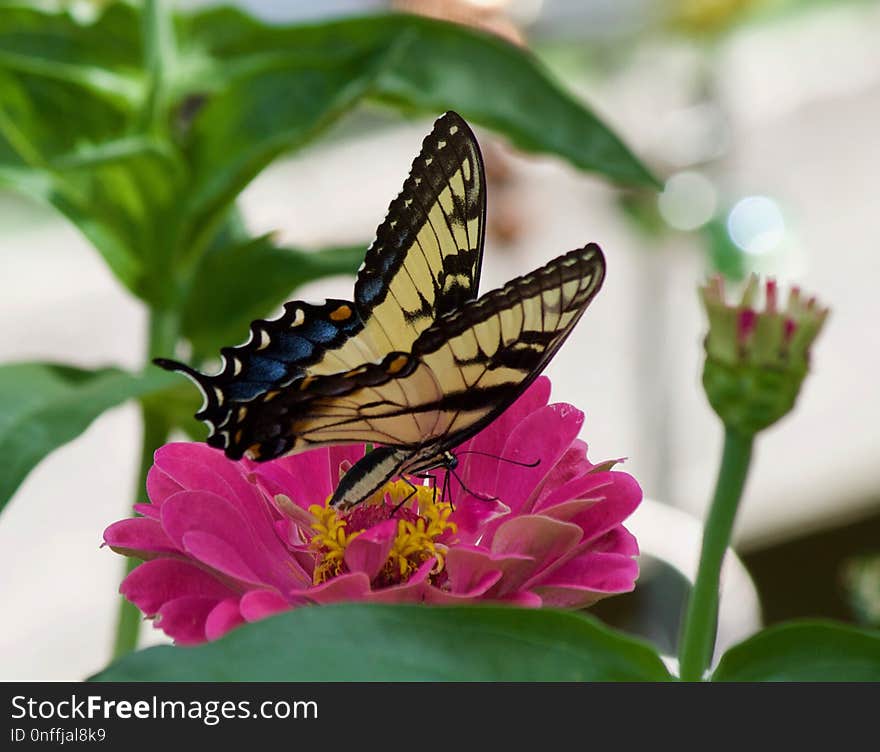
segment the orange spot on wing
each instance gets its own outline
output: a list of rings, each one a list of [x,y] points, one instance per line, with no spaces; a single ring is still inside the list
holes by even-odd
[[[342,305],[329,314],[329,318],[333,321],[344,321],[350,318],[352,314],[352,310],[350,306],[346,305]]]
[[[408,357],[401,355],[393,359],[388,365],[386,371],[390,374],[395,374],[402,370],[408,364]]]

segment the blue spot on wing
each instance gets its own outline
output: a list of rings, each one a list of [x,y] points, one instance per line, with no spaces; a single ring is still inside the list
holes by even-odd
[[[337,336],[339,329],[333,322],[321,319],[316,319],[303,325],[300,329],[303,335],[313,342],[323,344],[330,342]]]
[[[361,302],[368,304],[372,302],[379,294],[383,287],[383,280],[379,277],[370,277],[368,278],[362,278],[359,288],[359,297]]]
[[[239,380],[231,383],[225,388],[225,395],[227,399],[238,402],[242,402],[251,400],[267,390],[268,384],[261,382]]]
[[[259,356],[253,356],[248,364],[246,376],[249,381],[263,382],[265,384],[272,383],[282,379],[287,375],[287,366],[283,363],[273,359]]]
[[[311,357],[315,349],[314,344],[309,340],[301,336],[289,334],[275,335],[271,344],[264,352],[273,358],[291,363],[295,363]]]
[[[397,261],[399,254],[394,254],[386,252],[379,260],[379,264],[384,274],[387,274]],[[396,237],[396,245],[401,246],[405,243],[407,239],[405,235],[401,234]]]

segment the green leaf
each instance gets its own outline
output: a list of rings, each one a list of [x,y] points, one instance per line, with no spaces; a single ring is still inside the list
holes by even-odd
[[[183,315],[182,332],[191,342],[197,355],[214,355],[220,346],[244,340],[248,333],[248,325],[255,319],[267,316],[299,286],[314,279],[339,274],[354,274],[363,259],[366,246],[344,247],[312,252],[274,246],[270,236],[213,248],[203,257],[187,299]]]
[[[58,364],[40,363],[17,363],[0,366],[0,458],[0,511],[4,507],[30,470],[52,451],[82,433],[96,417],[106,410],[127,400],[166,388],[174,383],[172,375],[152,367],[143,375],[132,374],[113,368],[86,370]]]
[[[172,288],[168,281],[179,220],[179,195],[187,169],[170,143],[140,136],[124,135],[124,119],[120,113],[103,108],[80,92],[44,79],[13,76],[0,71],[0,183],[56,207],[92,242],[120,281],[134,294],[153,303],[162,303]]]
[[[100,681],[664,681],[671,679],[660,658],[649,646],[599,624],[592,618],[570,612],[493,606],[438,607],[415,605],[344,604],[304,607],[237,629],[216,642],[192,648],[161,646],[125,656],[92,679]]]
[[[328,55],[316,66],[312,60],[291,53],[272,67],[260,69],[259,74],[238,81],[210,98],[196,115],[189,138],[188,156],[193,170],[191,202],[188,208],[198,228],[214,226],[238,194],[257,174],[280,154],[302,146],[349,109],[366,94],[389,59],[395,55],[396,45],[388,46],[348,55]]]
[[[295,67],[319,70],[341,64],[341,60],[399,47],[387,61],[370,95],[403,110],[428,112],[435,115],[452,108],[468,119],[503,134],[522,150],[557,154],[581,169],[596,171],[618,181],[658,187],[656,179],[612,131],[589,108],[564,89],[532,54],[497,37],[459,25],[406,14],[378,15],[317,24],[279,27],[265,25],[236,10],[213,9],[180,19],[180,35],[188,86],[213,91],[222,81],[256,80],[261,69],[277,70],[284,61],[294,61]]]
[[[420,19],[411,23],[416,27],[413,40],[397,66],[387,72],[379,83],[379,97],[390,103],[401,104],[432,112],[454,109],[469,120],[506,135],[522,151],[557,154],[581,169],[598,172],[618,182],[659,187],[660,183],[610,128],[552,78],[550,73],[530,54],[497,37],[452,24]]]
[[[140,98],[143,87],[141,65],[143,56],[139,23],[139,9],[127,3],[112,3],[92,21],[81,22],[68,12],[41,8],[38,3],[26,8],[21,4],[3,4],[0,8],[0,68],[77,86],[85,94],[116,103],[120,108],[132,105]]]
[[[80,22],[67,13],[44,12],[36,8],[0,7],[0,179],[5,185],[53,205],[83,232],[96,247],[119,280],[137,296],[155,305],[166,305],[173,293],[171,260],[176,249],[187,168],[172,142],[143,136],[134,129],[146,92],[139,10],[127,4],[113,4],[89,22]]]
[[[817,621],[788,622],[769,628],[728,650],[722,658],[712,677],[712,681],[822,681],[827,682],[880,681],[880,632],[854,628],[840,623]]]

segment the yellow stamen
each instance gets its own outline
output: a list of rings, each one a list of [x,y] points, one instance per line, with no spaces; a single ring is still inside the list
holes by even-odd
[[[311,547],[321,556],[315,567],[313,575],[313,584],[318,584],[329,578],[341,574],[345,551],[350,542],[363,531],[357,531],[348,535],[345,529],[347,524],[345,520],[340,519],[335,508],[318,505],[312,505],[308,509],[316,518],[312,525],[314,534],[310,542]]]
[[[431,573],[435,575],[441,572],[445,565],[446,546],[436,541],[446,532],[457,533],[457,526],[448,520],[453,511],[452,504],[437,502],[434,488],[416,487],[414,494],[412,485],[402,480],[388,482],[376,495],[362,503],[370,505],[388,504],[392,510],[410,498],[403,508],[418,516],[414,519],[398,519],[396,536],[380,576],[384,582],[402,582],[409,578],[425,561],[435,557],[436,561]],[[335,508],[313,504],[309,509],[315,519],[312,525],[313,535],[309,544],[318,556],[312,581],[317,585],[343,572],[346,547],[364,530],[347,532],[348,520],[340,517]]]

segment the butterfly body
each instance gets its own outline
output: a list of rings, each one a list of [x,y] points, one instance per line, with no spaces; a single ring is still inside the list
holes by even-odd
[[[336,299],[319,304],[290,301],[278,319],[254,321],[248,343],[221,350],[225,366],[213,377],[174,361],[157,361],[164,367],[184,372],[198,384],[206,402],[197,416],[212,429],[207,441],[235,460],[244,456],[261,461],[327,444],[371,442],[380,445],[356,464],[341,482],[331,502],[348,507],[370,496],[392,477],[451,465],[455,446],[474,435],[510,405],[540,373],[564,341],[600,287],[604,277],[604,258],[595,243],[570,252],[477,298],[485,221],[485,179],[477,141],[461,117],[449,112],[436,122],[367,254],[357,278],[352,301]]]

